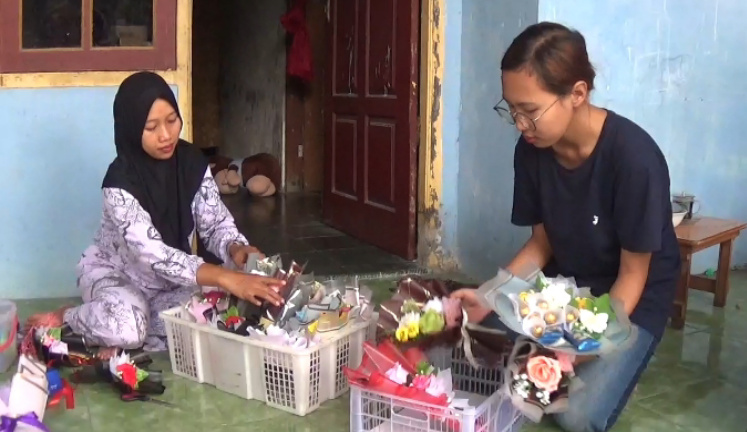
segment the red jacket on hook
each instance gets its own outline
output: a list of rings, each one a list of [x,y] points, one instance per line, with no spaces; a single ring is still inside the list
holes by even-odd
[[[291,76],[297,77],[308,83],[313,79],[312,50],[306,20],[306,0],[295,0],[295,3],[287,13],[281,17],[281,22],[286,31],[294,36],[288,55],[287,62],[287,73]]]

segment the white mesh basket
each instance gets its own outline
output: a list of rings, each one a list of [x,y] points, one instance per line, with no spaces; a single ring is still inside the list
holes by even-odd
[[[173,374],[201,383],[211,384],[224,391],[244,398],[264,401],[270,406],[301,416],[312,412],[327,400],[336,398],[348,391],[348,382],[342,371],[344,366],[357,367],[362,360],[363,344],[367,337],[375,331],[375,317],[368,321],[352,322],[337,331],[322,334],[323,341],[315,347],[302,350],[270,344],[216,329],[184,319],[183,314],[187,313],[181,306],[160,313],[165,322]]]
[[[462,409],[446,408],[394,397],[386,394],[365,390],[355,386],[351,387],[350,432],[518,432],[524,422],[524,418],[501,392],[502,374],[501,369],[474,369],[465,357],[462,348],[456,349],[435,349],[428,353],[429,359],[435,367],[440,369],[451,368],[457,398],[465,398],[470,400],[469,408]]]

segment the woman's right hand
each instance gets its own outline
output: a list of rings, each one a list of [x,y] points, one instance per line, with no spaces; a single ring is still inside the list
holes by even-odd
[[[232,271],[224,273],[220,286],[239,298],[249,301],[254,304],[260,306],[265,300],[277,306],[281,305],[284,301],[282,297],[278,294],[279,290],[286,282],[276,279],[263,276]]]
[[[453,292],[449,297],[460,300],[462,307],[466,313],[469,322],[475,324],[482,322],[492,311],[488,308],[484,306],[477,296],[476,288],[464,288]]]

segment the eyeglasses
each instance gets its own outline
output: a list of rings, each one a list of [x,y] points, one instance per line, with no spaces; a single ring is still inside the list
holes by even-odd
[[[543,115],[551,109],[561,98],[558,98],[540,114],[537,117],[533,119],[520,112],[509,110],[511,109],[500,105],[506,100],[502,99],[492,108],[497,112],[499,116],[511,125],[518,125],[523,129],[534,131],[536,130],[536,122],[541,119]]]

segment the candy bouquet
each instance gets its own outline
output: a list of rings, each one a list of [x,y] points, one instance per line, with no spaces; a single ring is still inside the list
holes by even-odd
[[[266,303],[259,307],[217,289],[195,296],[184,306],[195,322],[243,336],[274,344],[301,349],[312,347],[319,343],[324,333],[340,329],[356,318],[367,319],[371,316],[370,300],[372,291],[358,285],[357,278],[350,281],[315,281],[312,275],[303,275],[304,267],[294,262],[285,271],[279,256],[260,258],[258,254],[251,254],[244,270],[248,273],[269,276],[285,281],[279,292],[285,303],[278,306]]]
[[[592,296],[588,288],[578,288],[573,278],[547,278],[541,273],[536,274],[533,283],[516,277],[501,269],[496,277],[482,285],[478,290],[486,304],[497,313],[505,325],[518,334],[526,336],[543,346],[556,351],[577,355],[601,355],[615,351],[633,339],[634,329],[620,305],[607,294],[599,297]]]

